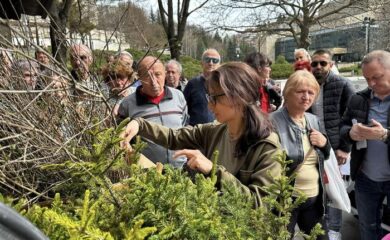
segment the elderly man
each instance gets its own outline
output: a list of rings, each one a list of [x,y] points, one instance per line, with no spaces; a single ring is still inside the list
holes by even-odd
[[[320,86],[320,92],[316,102],[313,105],[311,110],[319,118],[321,127],[325,130],[331,145],[336,155],[339,165],[344,164],[349,156],[350,146],[346,141],[340,138],[340,129],[339,125],[349,99],[354,94],[354,90],[349,80],[338,75],[331,70],[333,66],[332,55],[330,51],[321,49],[314,52],[312,56],[312,63],[311,61],[312,72]],[[327,216],[328,234],[330,240],[341,239],[342,214],[341,210],[329,207]]]
[[[172,128],[178,128],[185,125],[188,117],[187,112],[187,106],[183,95],[179,90],[165,86],[165,68],[161,61],[156,58],[148,55],[147,57],[143,58],[139,64],[138,71],[142,85],[137,88],[135,93],[128,96],[123,100],[119,107],[118,116],[119,121],[129,117],[131,118],[140,117],[159,124]],[[144,155],[154,162],[168,163],[176,167],[182,167],[184,163],[184,160],[180,161],[172,159],[173,152],[146,139],[145,140],[148,144],[147,148],[142,151]]]
[[[170,60],[165,64],[166,74],[166,84],[170,87],[175,88],[181,91],[184,91],[188,81],[180,75],[182,75],[182,66],[178,61],[174,60]]]
[[[75,44],[71,46],[70,51],[70,60],[72,68],[72,69],[71,73],[75,80],[80,81],[89,81],[90,79],[90,68],[92,64],[93,61],[92,52],[86,45],[80,44]]]
[[[214,120],[214,116],[208,108],[208,102],[206,98],[206,89],[205,82],[208,75],[214,70],[219,67],[221,60],[220,55],[217,50],[213,49],[207,49],[202,55],[202,62],[203,74],[200,75],[190,80],[187,85],[184,91],[184,95],[188,105],[188,109],[190,117],[189,124],[193,126],[197,124],[204,123],[212,122]]]
[[[362,61],[362,68],[363,74],[368,84],[368,88],[359,92],[352,96],[348,104],[348,108],[343,117],[341,127],[341,135],[343,140],[353,144],[351,158],[351,176],[355,183],[355,195],[359,216],[361,240],[374,240],[381,239],[383,235],[381,228],[381,206],[384,198],[390,196],[390,140],[389,136],[390,106],[390,53],[385,51],[377,50],[366,55]],[[389,198],[387,200],[389,204]]]
[[[96,92],[101,91],[104,95],[108,95],[108,91],[107,86],[98,83],[96,76],[92,74],[90,70],[93,60],[92,52],[86,45],[80,44],[73,44],[70,49],[70,60],[72,68],[71,73],[73,78],[79,83],[81,87],[88,91],[92,91]],[[78,95],[87,96],[84,92],[76,90],[78,91],[74,92]]]

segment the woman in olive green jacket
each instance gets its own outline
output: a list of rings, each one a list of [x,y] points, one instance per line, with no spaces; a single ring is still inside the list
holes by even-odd
[[[281,174],[281,166],[275,159],[275,155],[280,153],[280,144],[269,120],[260,110],[258,106],[258,77],[255,71],[244,63],[232,62],[223,65],[211,73],[206,82],[208,92],[207,97],[209,105],[219,123],[200,124],[193,127],[188,127],[177,129],[172,129],[138,118],[131,121],[122,134],[124,147],[130,148],[129,142],[136,134],[140,135],[170,149],[176,150],[175,157],[186,156],[188,167],[206,175],[210,174],[212,167],[211,157],[215,150],[219,150],[219,156],[217,168],[217,187],[221,187],[221,181],[226,181],[239,187],[245,193],[254,195],[257,207],[261,204],[261,197],[265,195],[261,188],[270,184]],[[267,172],[271,173],[271,177]]]

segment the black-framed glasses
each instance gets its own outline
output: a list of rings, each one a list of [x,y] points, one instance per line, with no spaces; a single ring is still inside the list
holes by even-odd
[[[220,60],[219,58],[208,57],[204,57],[203,60],[203,62],[207,63],[211,63],[212,62],[213,64],[217,64],[221,61]]]
[[[318,66],[319,63],[322,67],[324,67],[328,65],[328,62],[326,61],[314,61],[312,62],[311,63],[311,67],[313,67],[313,68]]]
[[[221,94],[212,95],[206,94],[206,98],[208,102],[214,105],[218,102],[217,101],[218,97],[225,96],[225,93],[221,93]]]

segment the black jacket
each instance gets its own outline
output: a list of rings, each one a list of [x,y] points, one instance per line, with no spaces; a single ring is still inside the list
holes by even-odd
[[[323,111],[325,127],[326,133],[330,142],[332,149],[337,150],[339,149],[345,152],[350,152],[350,144],[346,142],[340,138],[340,123],[350,97],[354,94],[354,90],[352,85],[347,79],[343,77],[330,72],[323,87]]]
[[[269,97],[269,104],[272,104],[276,106],[276,108],[277,110],[280,106],[282,102],[282,98],[280,94],[273,89],[272,87],[266,86],[264,88],[267,93]]]
[[[352,127],[352,119],[356,119],[358,123],[368,124],[368,118],[370,102],[371,90],[367,88],[367,89],[361,91],[352,96],[349,102],[345,113],[342,119],[340,133],[342,140],[352,145],[351,160],[350,168],[352,181],[354,180],[357,174],[361,167],[363,161],[366,155],[366,148],[358,150],[356,147],[356,142],[350,138],[349,133]],[[389,130],[390,122],[390,108],[388,112],[388,118],[387,127]],[[387,141],[389,155],[390,157],[390,148],[389,141]]]

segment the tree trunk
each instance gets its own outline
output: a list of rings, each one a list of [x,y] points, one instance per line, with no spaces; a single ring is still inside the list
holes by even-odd
[[[65,34],[66,29],[59,26],[61,25],[60,21],[52,19],[50,22],[50,36],[51,40],[52,54],[55,59],[61,63],[66,64],[67,42],[67,40]]]
[[[67,42],[66,35],[66,27],[70,9],[72,4],[73,0],[66,0],[62,1],[54,0],[49,12],[51,17],[50,24],[50,36],[51,40],[52,54],[56,60],[66,65]]]
[[[300,30],[301,30],[298,44],[298,48],[301,48],[308,49],[309,45],[310,47],[311,40],[310,42],[309,31],[309,26],[305,25],[303,27],[303,24],[300,28]]]
[[[38,29],[38,25],[37,21],[36,16],[34,16],[35,26],[36,43],[39,47],[40,44],[39,33]]]
[[[169,41],[170,51],[171,59],[177,59],[175,60],[180,61],[181,51],[181,43],[175,39],[171,40],[173,41]]]

